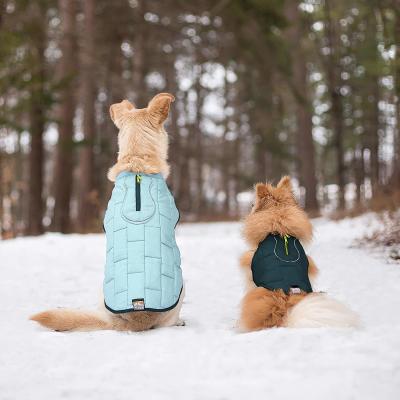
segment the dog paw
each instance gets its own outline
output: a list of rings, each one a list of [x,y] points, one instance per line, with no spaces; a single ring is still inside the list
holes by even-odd
[[[178,319],[177,323],[176,321],[176,326],[185,326],[186,324],[184,320],[180,319]]]

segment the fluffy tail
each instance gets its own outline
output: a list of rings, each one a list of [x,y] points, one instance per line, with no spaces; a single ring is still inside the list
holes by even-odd
[[[289,309],[288,313],[285,319],[284,326],[294,328],[306,328],[325,327],[342,328],[359,326],[359,319],[358,315],[343,304],[321,293],[316,293],[307,296],[298,303]]]
[[[108,319],[106,315],[99,312],[91,311],[83,311],[68,309],[55,309],[38,313],[30,317],[30,319],[37,322],[43,326],[56,331],[63,331],[80,330],[84,331],[108,329],[112,329],[113,327],[111,319]]]
[[[243,332],[247,332],[274,327],[284,326],[285,318],[289,307],[293,306],[302,300],[306,294],[304,294],[293,296],[287,296],[282,290],[276,291],[272,291],[262,287],[258,287],[248,291],[243,300],[241,314],[238,326],[239,330]]]
[[[287,295],[282,291],[271,291],[261,287],[257,287],[249,291],[245,296],[242,303],[242,309],[238,327],[240,331],[246,332],[275,327],[307,328],[316,327],[354,327],[359,325],[359,320],[357,315],[341,303],[328,297],[324,294],[318,293],[308,294],[304,293],[295,295]]]

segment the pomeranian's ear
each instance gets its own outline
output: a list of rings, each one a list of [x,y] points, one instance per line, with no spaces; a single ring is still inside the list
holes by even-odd
[[[292,187],[291,180],[289,176],[286,176],[282,177],[277,186],[277,188],[282,188],[288,191],[292,192]]]
[[[126,113],[130,111],[136,107],[133,104],[127,100],[123,100],[122,102],[118,103],[116,103],[110,106],[110,115],[112,120],[119,130],[121,126],[121,117]]]
[[[258,183],[255,188],[256,192],[256,196],[259,198],[263,198],[269,195],[269,192],[268,187],[266,184],[262,183]]]
[[[176,99],[172,94],[166,93],[159,93],[150,101],[147,107],[150,119],[157,125],[160,125],[164,123],[168,116],[170,108],[170,104]]]

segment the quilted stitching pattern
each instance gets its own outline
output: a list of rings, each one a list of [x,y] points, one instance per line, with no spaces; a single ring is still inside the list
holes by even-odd
[[[135,173],[124,172],[118,176],[104,219],[107,242],[107,247],[104,286],[104,295],[107,306],[114,311],[133,310],[132,300],[144,298],[146,309],[162,310],[170,307],[177,302],[182,287],[181,258],[175,239],[175,226],[179,217],[174,200],[163,178],[159,175],[143,175],[140,188],[141,196],[141,210],[136,212],[135,181]]]

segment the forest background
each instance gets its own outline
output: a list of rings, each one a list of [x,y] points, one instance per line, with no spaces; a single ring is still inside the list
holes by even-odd
[[[311,215],[334,212],[340,216],[372,209],[398,208],[400,180],[400,0],[221,0],[192,2],[180,0],[0,0],[0,231],[3,238],[40,234],[46,231],[73,232],[95,232],[101,230],[102,217],[113,185],[106,178],[107,169],[117,160],[117,130],[109,118],[109,106],[126,98],[143,108],[157,92],[171,92],[176,98],[166,127],[169,134],[171,174],[168,181],[184,221],[236,219],[249,209],[249,191],[256,181],[276,180],[283,174],[293,175],[299,200]]]

